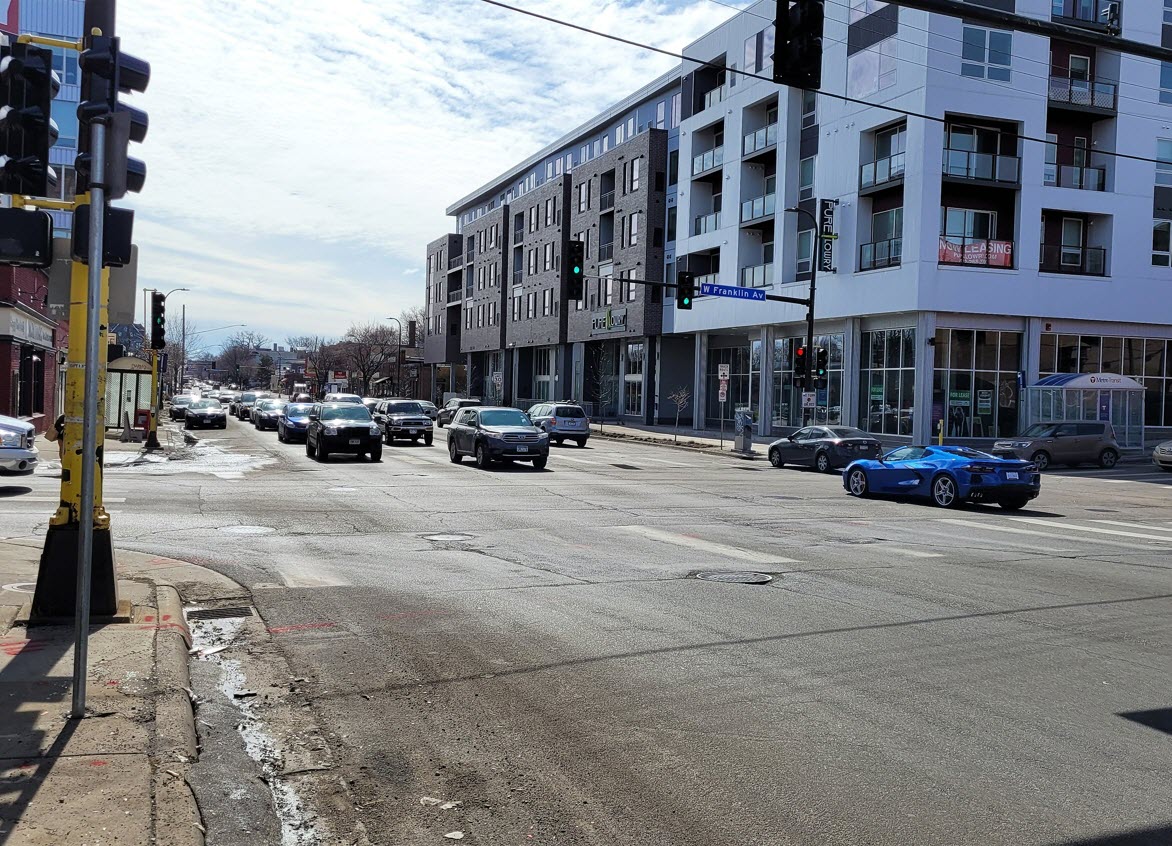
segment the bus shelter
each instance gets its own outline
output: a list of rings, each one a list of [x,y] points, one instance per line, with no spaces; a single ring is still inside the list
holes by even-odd
[[[1068,420],[1090,420],[1111,422],[1117,439],[1121,447],[1143,448],[1144,443],[1144,408],[1145,394],[1143,385],[1130,377],[1113,374],[1058,374],[1046,377],[1027,389],[1027,424]]]
[[[128,412],[133,422],[136,410],[151,407],[151,394],[152,370],[150,362],[138,358],[126,356],[108,363],[106,385],[105,424],[106,428],[118,428],[122,426],[123,413]]]

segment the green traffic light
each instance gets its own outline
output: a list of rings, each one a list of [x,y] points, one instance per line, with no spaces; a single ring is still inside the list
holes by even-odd
[[[690,304],[691,300],[690,297],[684,297],[683,301],[685,305]]]
[[[573,272],[575,275],[580,274],[581,270],[582,269],[578,266],[574,266],[573,268]]]

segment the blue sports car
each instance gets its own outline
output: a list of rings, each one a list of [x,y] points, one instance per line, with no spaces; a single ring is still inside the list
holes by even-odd
[[[1035,465],[1023,460],[999,458],[969,447],[957,446],[907,446],[898,448],[877,459],[860,459],[849,464],[843,472],[844,487],[852,496],[887,495],[926,497],[939,507],[954,508],[967,501],[992,501],[1009,510],[1019,510],[1040,493],[1040,475]]]

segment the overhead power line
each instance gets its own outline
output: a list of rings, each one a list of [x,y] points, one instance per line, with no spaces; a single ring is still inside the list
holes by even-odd
[[[603,32],[506,3],[499,0],[480,0],[480,2],[578,31],[716,70],[735,74],[776,84],[771,76],[729,67],[722,64],[692,57],[666,49]],[[969,126],[961,122],[880,103],[874,103],[845,95],[818,89],[818,95],[861,106],[878,109],[901,115],[953,126]],[[1112,151],[1095,150],[1090,152],[1122,159],[1158,164],[1172,164],[1155,158]],[[1082,147],[1025,135],[1015,135],[1018,139],[1051,146],[1055,148],[1086,150]]]

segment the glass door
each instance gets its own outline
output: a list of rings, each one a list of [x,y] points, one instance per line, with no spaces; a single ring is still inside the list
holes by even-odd
[[[1063,218],[1061,230],[1061,264],[1066,267],[1078,267],[1082,266],[1083,244],[1083,220],[1075,218]]]

